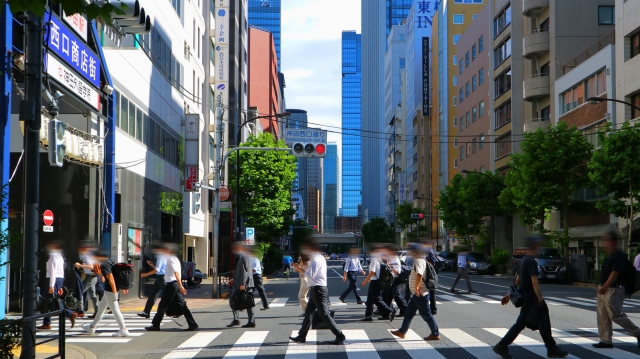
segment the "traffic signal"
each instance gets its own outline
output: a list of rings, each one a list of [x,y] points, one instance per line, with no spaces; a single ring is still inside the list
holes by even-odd
[[[122,4],[121,8],[126,14],[114,14],[112,17],[116,28],[120,28],[123,34],[144,34],[150,32],[151,24],[150,17],[145,12],[144,8],[141,7],[138,0],[121,0],[120,3]]]
[[[65,137],[66,125],[64,122],[57,120],[53,119],[48,122],[48,152],[49,162],[51,166],[55,166],[62,167],[65,156],[66,150]]]
[[[200,210],[201,206],[201,195],[200,188],[197,188],[199,189],[194,192],[193,191],[192,211],[193,214],[197,214]]]
[[[326,158],[326,145],[319,143],[304,143],[298,142],[293,144],[293,156],[301,158]]]
[[[317,229],[317,225],[309,225],[308,228],[311,229],[315,230]]]
[[[421,214],[411,214],[411,218],[414,219],[422,219],[424,218],[424,214],[420,213]]]

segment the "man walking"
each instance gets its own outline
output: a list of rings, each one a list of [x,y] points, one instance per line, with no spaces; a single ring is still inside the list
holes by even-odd
[[[84,299],[84,294],[87,293],[89,298],[93,304],[94,310],[94,314],[87,318],[94,319],[98,306],[98,298],[96,290],[97,276],[93,271],[93,265],[97,263],[93,254],[96,248],[92,241],[82,241],[79,245],[79,251],[81,263],[75,263],[75,267],[78,269],[82,268],[84,275],[82,279],[83,285],[83,293],[81,293],[81,298]],[[88,305],[83,299],[77,317],[84,317],[85,306],[88,310]]]
[[[409,254],[413,259],[413,263],[411,273],[409,279],[409,285],[412,295],[405,311],[402,326],[397,330],[390,333],[400,338],[404,338],[409,329],[411,322],[417,311],[429,327],[431,332],[424,340],[429,341],[435,341],[440,340],[439,331],[436,321],[431,312],[429,304],[429,297],[430,293],[423,280],[423,275],[427,267],[427,263],[424,257],[424,248],[420,245],[415,243],[410,246]]]
[[[95,329],[97,325],[101,320],[107,308],[110,308],[119,327],[119,331],[113,334],[114,337],[125,337],[129,336],[129,332],[126,327],[124,321],[123,316],[119,308],[118,299],[118,291],[113,274],[113,268],[116,264],[109,259],[109,255],[105,250],[100,250],[96,252],[95,256],[100,265],[93,268],[100,271],[95,274],[100,274],[105,277],[104,286],[104,294],[98,305],[98,309],[95,318],[91,323],[83,325],[82,328],[91,335],[95,335]],[[126,295],[129,291],[125,289],[122,291]]]
[[[538,311],[539,324],[538,329],[547,349],[547,358],[563,358],[567,356],[568,352],[562,350],[557,346],[555,341],[552,336],[551,326],[548,308],[542,296],[541,289],[538,280],[538,265],[534,257],[543,240],[540,236],[528,236],[527,243],[529,248],[528,254],[523,257],[519,265],[517,275],[514,282],[523,298],[523,303],[518,317],[515,323],[497,345],[493,346],[493,351],[504,359],[511,359],[512,357],[509,353],[509,347],[515,340],[522,330],[524,330],[527,324],[527,319],[531,311],[536,310]],[[506,305],[510,299],[508,294],[501,299],[502,305]]]
[[[385,258],[387,259],[387,264],[392,270],[394,279],[391,288],[383,292],[383,300],[389,307],[393,307],[392,304],[393,300],[397,304],[399,311],[399,316],[403,316],[407,305],[405,297],[405,284],[400,280],[399,276],[402,270],[400,258],[397,255],[397,247],[393,244],[386,244],[383,249]]]
[[[155,265],[150,261],[148,259],[147,263],[152,269],[152,271],[141,274],[141,277],[155,276],[155,280],[152,289],[151,293],[149,293],[145,306],[142,312],[137,314],[139,316],[145,318],[150,318],[151,310],[156,300],[166,287],[165,279],[166,261],[166,257],[161,252],[162,245],[158,244],[153,244],[152,249],[156,259]]]
[[[251,258],[254,287],[257,290],[262,302],[263,306],[262,310],[266,310],[270,309],[270,308],[265,290],[263,286],[262,270],[262,266],[259,258],[260,253],[256,248]]]
[[[328,303],[327,276],[327,268],[326,259],[319,252],[316,244],[308,241],[301,244],[301,252],[310,257],[309,267],[305,272],[305,276],[308,282],[310,295],[309,302],[306,308],[302,326],[296,337],[290,337],[290,340],[301,343],[305,343],[307,334],[311,326],[311,318],[316,309],[320,318],[336,337],[335,340],[325,343],[330,344],[341,345],[346,338],[338,327],[330,314]],[[293,266],[299,266],[297,263]]]
[[[600,286],[597,293],[597,317],[598,331],[600,342],[592,346],[598,348],[613,348],[613,344],[612,340],[613,332],[612,323],[614,322],[638,339],[638,345],[640,348],[640,328],[633,323],[622,310],[626,291],[624,285],[627,278],[623,277],[625,267],[628,261],[626,254],[617,247],[619,237],[617,233],[613,230],[604,235],[601,240],[608,255],[603,263],[599,282]]]
[[[433,266],[437,270],[436,263],[437,265],[437,256],[434,250],[430,245],[425,245],[426,258],[427,262]],[[436,296],[435,290],[429,290],[430,308],[433,315],[437,315]]]
[[[164,279],[166,286],[162,294],[160,302],[158,306],[157,311],[152,321],[152,325],[144,328],[148,331],[159,331],[162,320],[168,308],[173,302],[177,302],[182,308],[182,313],[187,321],[188,327],[184,331],[196,331],[199,327],[188,308],[183,296],[187,294],[187,290],[183,287],[181,277],[182,267],[180,261],[176,256],[177,250],[177,246],[172,243],[165,243],[159,250],[160,256],[164,258],[166,263]]]
[[[389,307],[382,299],[382,291],[379,284],[379,279],[382,261],[381,252],[381,247],[376,245],[371,248],[369,268],[369,273],[361,285],[365,288],[368,283],[370,283],[367,296],[365,316],[361,321],[373,321],[373,306],[376,305],[381,315],[380,320],[388,320],[393,321],[396,314],[396,309]]]
[[[241,291],[252,291],[254,287],[254,283],[253,279],[251,261],[248,255],[248,251],[244,244],[244,241],[235,241],[233,247],[233,253],[237,259],[233,275],[233,284],[234,288],[229,300],[229,304],[233,314],[234,320],[226,327],[233,327],[241,324],[239,317],[238,312],[235,308],[234,299],[237,293]],[[252,328],[256,327],[253,308],[247,308],[248,322],[242,328]]]
[[[58,298],[64,285],[64,264],[65,260],[62,254],[62,243],[58,241],[52,241],[47,244],[46,248],[49,255],[49,258],[46,264],[46,285],[44,293],[47,293],[43,296],[46,298],[43,314],[51,311],[50,307],[53,303],[54,299]],[[51,329],[51,317],[43,317],[43,325],[35,328],[41,330],[47,330]],[[66,317],[71,321],[71,328],[75,326],[76,313],[66,309]]]
[[[461,277],[465,279],[469,293],[474,293],[476,292],[472,287],[468,274],[468,269],[467,267],[469,263],[468,257],[468,253],[459,253],[457,260],[457,274],[451,287],[450,292],[455,294],[456,290],[455,288],[457,284]]]
[[[365,274],[365,272],[361,265],[359,257],[359,252],[358,248],[350,248],[348,252],[349,254],[345,261],[344,271],[343,278],[343,283],[348,279],[350,283],[348,287],[342,294],[339,298],[343,303],[346,303],[346,297],[353,291],[356,298],[359,305],[364,303],[358,293],[357,283],[357,279],[358,273]]]

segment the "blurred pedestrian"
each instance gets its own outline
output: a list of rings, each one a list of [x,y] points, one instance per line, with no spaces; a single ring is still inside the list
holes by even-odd
[[[254,287],[257,290],[262,302],[263,308],[260,310],[266,310],[270,309],[266,293],[263,285],[262,270],[262,265],[260,260],[261,259],[257,258],[263,254],[256,248],[253,253],[253,255],[251,258],[252,272]]]
[[[51,241],[46,244],[46,249],[49,255],[49,258],[46,264],[46,284],[44,288],[44,307],[41,313],[46,313],[52,311],[53,307],[57,307],[57,299],[62,293],[62,289],[64,285],[64,278],[65,260],[62,253],[62,243],[59,241]],[[41,330],[46,330],[51,329],[51,317],[43,317],[43,325],[35,328]],[[69,310],[66,310],[66,316],[70,321],[72,329],[74,327],[77,314]],[[62,326],[64,323],[60,323]]]
[[[152,269],[151,271],[141,274],[141,277],[145,278],[150,276],[154,276],[154,283],[151,292],[148,296],[145,306],[142,312],[137,314],[139,316],[145,318],[150,318],[150,314],[153,306],[156,300],[166,288],[165,278],[166,262],[166,256],[163,255],[162,250],[162,245],[155,243],[151,246],[156,260],[155,264],[151,261],[147,259],[147,263]]]
[[[346,297],[353,291],[357,301],[357,304],[362,304],[364,303],[358,293],[357,282],[357,278],[358,274],[363,274],[364,276],[365,272],[361,265],[359,256],[359,252],[358,248],[354,247],[348,250],[348,255],[345,260],[343,279],[343,283],[348,279],[350,283],[348,287],[342,294],[339,298],[343,303],[346,303]]]
[[[233,314],[233,321],[226,327],[233,327],[241,324],[238,312],[235,308],[234,303],[234,299],[239,291],[248,291],[253,292],[254,285],[251,261],[249,257],[249,252],[244,243],[244,241],[235,241],[233,245],[233,253],[237,258],[233,275],[233,284],[234,288],[229,300],[229,304]],[[256,327],[255,319],[254,315],[253,308],[247,308],[248,319],[248,323],[241,327],[246,328],[252,328]]]
[[[380,313],[382,319],[393,321],[396,314],[396,310],[385,303],[382,299],[382,291],[379,282],[380,274],[383,267],[382,248],[380,245],[375,245],[371,247],[370,253],[369,274],[363,281],[362,286],[365,287],[369,284],[365,312],[365,317],[360,321],[373,321],[373,306],[376,305]]]
[[[455,294],[456,290],[455,288],[457,284],[461,277],[465,279],[469,293],[474,293],[476,292],[472,287],[470,279],[468,273],[468,267],[470,262],[468,258],[468,252],[463,252],[458,254],[457,263],[457,274],[451,287],[450,292]]]
[[[305,254],[301,254],[299,258],[298,265],[294,265],[293,268],[299,275],[300,281],[300,287],[298,295],[299,302],[302,308],[303,316],[306,309],[308,302],[307,295],[309,291],[308,281],[305,276],[305,272],[308,268],[309,256]]]
[[[87,293],[88,299],[90,299],[93,304],[94,310],[94,314],[88,318],[95,318],[95,313],[97,312],[98,304],[98,298],[96,288],[98,279],[96,274],[93,271],[93,266],[97,263],[94,254],[97,248],[92,241],[82,241],[79,245],[79,253],[81,262],[75,264],[75,269],[82,269],[83,273],[82,281],[83,285],[83,292],[81,296],[84,300],[84,294]],[[85,306],[88,310],[88,305],[83,299],[78,313],[78,317],[84,317]]]
[[[395,302],[399,310],[399,316],[403,316],[407,306],[407,302],[405,298],[405,294],[406,286],[399,277],[402,269],[400,258],[397,255],[398,249],[395,244],[385,244],[383,248],[384,256],[387,260],[387,264],[392,270],[394,279],[391,287],[383,292],[383,300],[389,307],[393,307],[392,302]]]
[[[437,255],[435,251],[430,244],[426,244],[425,249],[426,259],[428,263],[432,265],[438,273],[437,259]],[[430,308],[433,315],[437,315],[437,311],[436,292],[434,289],[429,291]]]

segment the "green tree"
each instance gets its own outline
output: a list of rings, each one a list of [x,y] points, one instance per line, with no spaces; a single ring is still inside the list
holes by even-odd
[[[536,132],[524,133],[524,140],[521,144],[521,153],[513,154],[511,158],[511,169],[505,177],[506,189],[501,195],[500,200],[504,207],[512,209],[523,225],[534,225],[534,229],[544,232],[544,222],[549,210],[561,211],[563,224],[563,233],[554,237],[564,251],[564,256],[568,255],[568,246],[570,239],[568,222],[570,210],[579,208],[583,203],[573,197],[576,190],[593,187],[588,175],[588,164],[593,146],[588,142],[583,134],[574,126],[570,128],[565,122],[560,122],[555,126],[549,126],[546,132],[539,128]]]
[[[245,217],[247,226],[255,227],[257,231],[265,233],[284,230],[285,217],[289,215],[291,207],[290,198],[291,183],[295,178],[296,161],[295,157],[283,151],[257,151],[241,150],[241,173],[239,181],[240,187],[239,193],[235,187],[235,171],[230,171],[229,182],[235,193],[238,193],[241,203],[240,209],[241,215]],[[250,136],[246,142],[240,145],[249,147],[287,148],[283,140],[275,140],[272,134],[264,132],[257,136]],[[237,151],[230,154],[230,161],[234,167],[237,163]]]
[[[590,172],[589,177],[597,186],[598,194],[607,198],[597,203],[597,208],[627,220],[628,229],[626,250],[630,250],[629,246],[634,219],[638,216],[640,196],[640,163],[637,158],[640,150],[640,124],[636,123],[632,126],[629,122],[625,122],[620,130],[611,131],[611,125],[607,123],[607,130],[599,132],[598,137],[599,148],[594,151],[589,166]]]
[[[104,2],[100,5],[96,2],[88,2],[85,0],[54,0],[51,2],[55,5],[60,4],[65,12],[69,15],[79,13],[84,14],[90,19],[102,19],[106,22],[109,23],[113,14],[123,15],[128,8],[121,0],[113,0],[110,2]],[[48,0],[5,0],[13,13],[29,11],[41,17],[44,15]]]
[[[395,242],[395,235],[393,225],[389,224],[384,218],[379,217],[375,217],[363,225],[361,230],[364,242],[368,244],[373,243],[391,243]]]

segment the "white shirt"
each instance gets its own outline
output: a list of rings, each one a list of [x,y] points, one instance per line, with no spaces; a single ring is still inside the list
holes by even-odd
[[[91,254],[87,253],[82,255],[81,258],[85,265],[90,265],[93,269],[93,265],[96,264],[96,260],[94,258]],[[83,268],[84,273],[88,275],[95,275],[92,269]]]
[[[370,279],[371,281],[380,279],[379,278],[380,266],[380,259],[378,258],[371,257],[370,259],[369,268],[369,272],[373,272],[374,274]]]
[[[396,278],[401,271],[401,264],[400,260],[398,256],[392,256],[388,259],[387,263],[391,268],[393,272],[393,276]]]
[[[55,285],[56,278],[64,278],[64,259],[61,253],[56,253],[54,254],[50,254],[49,258],[46,264],[46,278],[49,278],[49,287],[54,287]]]
[[[344,272],[348,272],[353,271],[359,272],[362,271],[362,267],[358,256],[354,256],[356,257],[348,257],[345,261],[345,263]]]
[[[310,257],[308,268],[305,272],[305,276],[309,287],[319,286],[323,287],[327,287],[327,269],[326,260],[323,255],[317,253],[313,253]]]
[[[262,274],[262,269],[260,261],[257,257],[251,257],[252,263],[252,270],[254,270],[256,271],[252,273],[254,274]]]
[[[177,281],[175,274],[177,272],[181,274],[182,273],[182,269],[180,261],[176,256],[168,256],[167,259],[164,277],[165,282],[168,283],[172,282]]]

